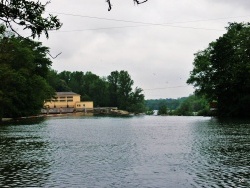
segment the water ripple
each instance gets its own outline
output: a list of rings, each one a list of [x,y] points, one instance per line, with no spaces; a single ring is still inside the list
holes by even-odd
[[[52,118],[38,124],[30,125],[9,125],[0,127],[0,187],[120,187],[202,187],[250,187],[250,143],[250,122],[234,121],[219,121],[213,118],[193,117],[147,117],[121,118],[97,117],[89,118],[66,118]]]

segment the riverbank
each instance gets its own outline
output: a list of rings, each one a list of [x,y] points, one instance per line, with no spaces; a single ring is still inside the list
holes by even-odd
[[[54,110],[53,113],[44,113],[37,115],[24,117],[12,118],[2,118],[2,121],[0,121],[0,124],[3,124],[15,122],[19,122],[28,120],[34,120],[49,117],[54,117],[73,116],[96,116],[100,115],[115,116],[129,116],[134,115],[127,111],[119,110],[115,109],[116,110],[101,110],[95,111],[97,110],[92,111],[74,112],[66,112],[66,110],[60,111],[59,110],[56,114]],[[100,109],[99,107],[98,109]]]

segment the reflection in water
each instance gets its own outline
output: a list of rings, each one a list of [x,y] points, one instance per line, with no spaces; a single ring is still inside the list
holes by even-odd
[[[121,118],[99,117],[71,117],[53,118],[34,125],[16,125],[0,126],[0,187],[6,186],[15,187],[142,187],[249,187],[250,177],[249,171],[250,167],[250,125],[249,121],[219,121],[213,118],[193,117],[146,117]]]

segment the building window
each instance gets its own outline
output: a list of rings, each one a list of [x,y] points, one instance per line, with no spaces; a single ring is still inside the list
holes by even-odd
[[[66,100],[60,100],[60,102],[66,102]]]
[[[69,99],[71,100],[66,100],[69,102],[73,102],[73,100]]]

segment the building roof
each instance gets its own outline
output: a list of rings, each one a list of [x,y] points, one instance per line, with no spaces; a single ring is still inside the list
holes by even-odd
[[[72,92],[56,92],[56,95],[79,95],[79,94]]]

